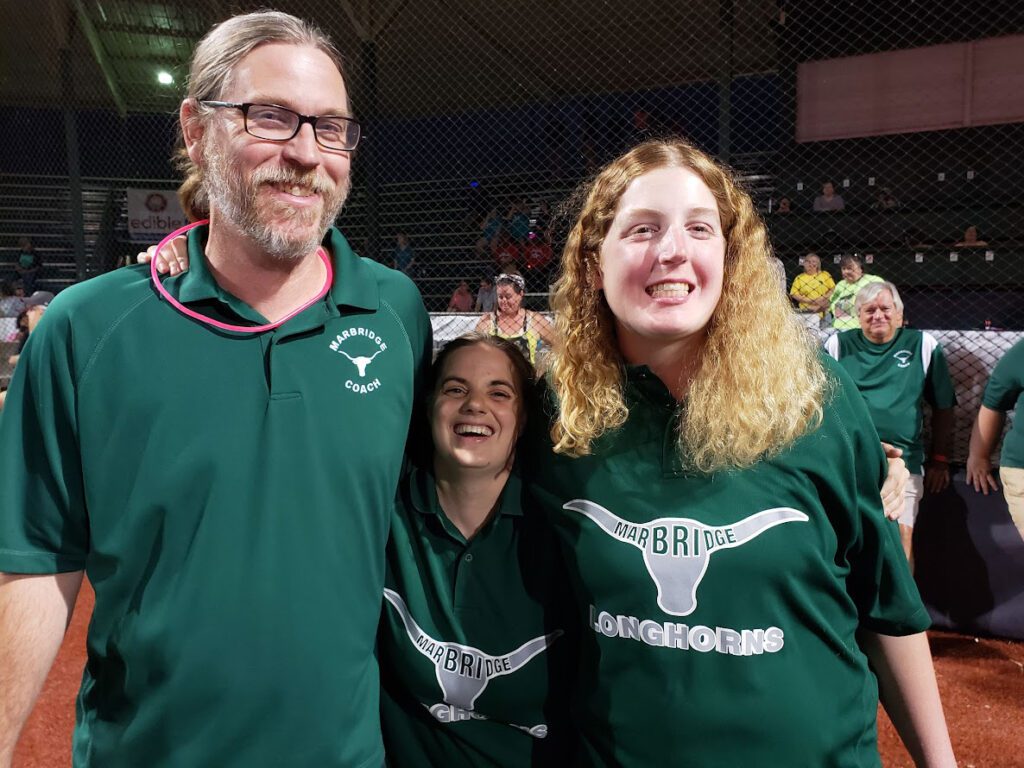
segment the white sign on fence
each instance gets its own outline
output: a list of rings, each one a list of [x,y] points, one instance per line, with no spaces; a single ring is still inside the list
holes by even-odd
[[[188,222],[182,210],[175,191],[171,190],[136,188],[127,188],[127,211],[129,236],[133,240],[155,243],[168,233],[183,226]]]

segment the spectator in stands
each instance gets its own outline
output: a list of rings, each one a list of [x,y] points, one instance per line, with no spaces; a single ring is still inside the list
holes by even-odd
[[[553,251],[542,232],[531,232],[523,253],[524,267],[530,291],[546,291],[550,281],[550,274],[553,267]]]
[[[417,265],[415,254],[410,244],[408,236],[403,232],[396,233],[396,246],[393,252],[392,264],[393,268],[411,277],[416,277]]]
[[[872,206],[876,210],[894,210],[898,208],[900,204],[889,188],[881,188],[877,194],[875,201]]]
[[[1024,339],[1009,349],[995,366],[984,392],[980,409],[972,430],[966,470],[966,482],[977,491],[987,495],[990,490],[999,490],[992,473],[991,456],[1002,434],[1007,411],[1016,411],[1012,427],[1005,437],[999,463],[999,475],[1003,485],[1003,491],[1011,518],[1019,533],[1024,539]]]
[[[46,308],[48,303],[39,302],[29,305],[17,318],[17,334],[15,339],[17,347],[14,355],[9,359],[9,363],[13,365],[17,363],[30,335],[34,331]]]
[[[468,312],[472,311],[474,301],[474,297],[466,280],[461,280],[451,296],[447,309],[450,312]]]
[[[494,312],[483,316],[475,327],[476,331],[511,340],[517,344],[535,366],[538,361],[538,352],[545,346],[550,347],[553,341],[553,330],[545,315],[525,309],[522,305],[525,291],[525,281],[522,275],[503,273],[496,278],[497,307]]]
[[[787,292],[787,279],[784,262],[776,256],[770,254],[769,258],[771,270],[779,286],[780,293],[785,296]]]
[[[504,222],[496,207],[495,207],[484,217],[480,225],[481,235],[476,244],[475,249],[478,257],[482,255],[488,249],[493,250],[498,240],[498,236],[502,232]]]
[[[518,246],[511,238],[508,232],[501,230],[493,248],[493,255],[495,262],[499,265],[503,265],[511,262],[517,265],[521,263],[522,254]]]
[[[913,566],[912,537],[922,492],[937,493],[949,486],[949,457],[952,445],[953,409],[957,401],[945,356],[936,339],[927,332],[903,327],[903,304],[895,286],[886,280],[865,285],[856,296],[856,311],[861,328],[835,334],[826,341],[826,349],[849,373],[866,400],[872,420],[880,438],[902,450],[911,478],[906,487],[906,510],[899,520],[901,541],[909,563]],[[923,402],[932,408],[930,449],[926,457],[922,442]]]
[[[820,258],[817,254],[812,252],[805,255],[802,261],[803,272],[795,277],[789,291],[790,298],[797,303],[798,310],[805,313],[816,313],[822,319],[829,304],[835,285],[834,281],[829,272],[822,270]]]
[[[494,280],[491,276],[486,275],[481,277],[474,307],[474,311],[485,313],[494,311],[496,306],[496,292]]]
[[[21,237],[18,244],[18,252],[15,263],[15,270],[23,285],[25,294],[28,295],[34,292],[39,271],[42,265],[41,259],[34,249],[33,243],[29,237]]]
[[[976,226],[971,225],[966,228],[960,241],[955,243],[955,247],[979,248],[988,246],[988,242],[980,237]]]
[[[26,307],[24,294],[24,290],[20,281],[17,281],[17,289],[13,283],[6,281],[0,281],[0,317],[17,317]]]
[[[779,199],[774,212],[780,214],[788,214],[792,212],[791,203],[790,198],[784,196]]]
[[[881,282],[883,278],[873,275],[864,273],[861,259],[858,254],[845,254],[840,261],[840,268],[843,279],[834,287],[828,310],[833,314],[833,327],[838,330],[846,330],[858,328],[860,324],[855,307],[855,300],[858,293],[864,286],[874,282]]]
[[[493,206],[490,196],[485,187],[479,181],[471,181],[468,186],[466,192],[466,201],[467,213],[466,224],[475,228],[479,227],[485,219]]]
[[[829,212],[842,211],[845,206],[842,196],[835,192],[832,182],[828,181],[822,185],[822,194],[816,197],[813,203],[813,210],[819,212]]]
[[[38,303],[29,307],[20,313],[16,320],[17,327],[16,336],[17,348],[7,361],[10,366],[16,366],[20,358],[21,353],[30,335],[34,331],[48,304]],[[6,389],[0,395],[0,410],[2,410],[6,397]]]
[[[523,246],[527,241],[530,231],[530,214],[529,207],[525,199],[520,198],[511,204],[506,219],[506,227],[510,239],[519,246]]]

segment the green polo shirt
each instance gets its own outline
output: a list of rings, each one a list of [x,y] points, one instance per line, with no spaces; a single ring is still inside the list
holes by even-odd
[[[1008,350],[999,361],[993,371],[985,389],[982,402],[984,406],[993,410],[1003,412],[1014,410],[1016,414],[1011,428],[1004,438],[1000,461],[1000,467],[1024,468],[1024,341],[1019,341]]]
[[[378,672],[373,650],[384,578],[384,549],[416,387],[430,354],[430,325],[417,291],[406,277],[354,255],[340,233],[332,230],[325,242],[334,260],[335,282],[327,296],[275,330],[249,335],[219,331],[178,312],[156,294],[145,266],[118,270],[68,289],[56,298],[24,350],[0,423],[0,571],[43,574],[84,569],[96,592],[74,741],[74,765],[107,768],[151,766],[281,767],[378,766],[384,761],[378,720]],[[190,271],[164,283],[181,302],[210,316],[256,325],[266,320],[216,285],[205,265],[200,229],[189,234]]]
[[[836,333],[826,341],[826,350],[850,375],[866,401],[874,425],[881,439],[903,450],[903,458],[912,474],[922,474],[924,455],[922,439],[923,414],[922,403],[926,402],[934,409],[947,409],[956,406],[956,398],[946,359],[939,343],[931,334],[916,329],[900,328],[889,342],[877,344],[869,340],[860,329]]]
[[[388,763],[401,768],[504,766],[566,766],[574,735],[567,722],[569,682],[579,633],[572,629],[564,575],[553,533],[538,514],[522,503],[518,478],[511,476],[494,517],[468,543],[439,506],[434,478],[429,472],[417,470],[404,482],[397,499],[387,551],[388,580],[379,638],[382,683],[382,720]]]
[[[586,623],[575,703],[586,755],[580,764],[645,768],[658,765],[807,767],[880,765],[876,742],[877,684],[854,635],[860,627],[894,636],[923,630],[929,622],[903,557],[896,524],[885,520],[878,492],[887,467],[863,402],[845,373],[826,360],[835,380],[822,425],[778,455],[746,469],[705,475],[684,471],[676,447],[678,405],[663,384],[644,366],[628,370],[625,390],[630,414],[623,427],[596,440],[591,456],[572,458],[544,453],[545,433],[534,428],[520,454],[530,462],[522,470],[560,535],[578,606]]]

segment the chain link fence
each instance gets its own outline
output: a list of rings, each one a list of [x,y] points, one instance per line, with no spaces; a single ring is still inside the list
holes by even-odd
[[[282,0],[275,7],[320,23],[346,55],[352,101],[365,133],[354,163],[353,193],[339,223],[357,251],[412,274],[435,321],[439,341],[478,325],[517,335],[542,325],[565,228],[555,213],[578,183],[626,147],[647,136],[682,133],[738,171],[765,219],[789,286],[804,272],[808,253],[839,283],[841,256],[857,253],[865,271],[895,282],[903,295],[909,325],[943,332],[961,401],[954,458],[962,461],[979,391],[994,363],[1024,327],[1024,84],[1024,10],[1019,2],[989,2],[982,13],[963,0],[944,3],[829,0],[697,0],[693,2],[566,0],[395,0],[388,2]],[[212,24],[232,13],[265,7],[261,1],[50,0],[12,5],[0,37],[5,57],[0,84],[0,274],[7,292],[55,291],[119,265],[172,226],[175,178],[168,160],[176,137],[176,110],[193,45]],[[478,295],[498,274],[521,273],[524,292],[510,303],[533,313],[528,321]],[[810,326],[830,325],[829,307],[794,301]],[[18,332],[10,317],[1,319],[5,350]]]

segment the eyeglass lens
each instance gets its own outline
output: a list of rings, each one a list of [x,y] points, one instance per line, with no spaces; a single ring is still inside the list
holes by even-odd
[[[288,140],[296,134],[300,119],[298,114],[282,107],[256,104],[250,107],[246,115],[246,130],[256,137],[271,140]],[[359,141],[359,125],[354,121],[338,116],[321,116],[316,119],[314,129],[317,141],[325,147],[335,149],[353,149]]]

